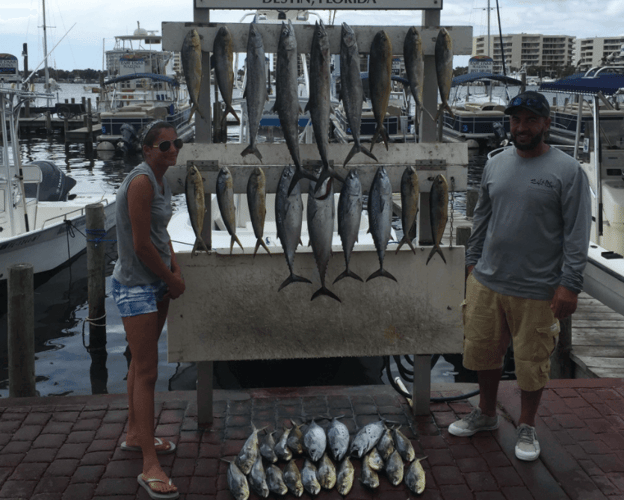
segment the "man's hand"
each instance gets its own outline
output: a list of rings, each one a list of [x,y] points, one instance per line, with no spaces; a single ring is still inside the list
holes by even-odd
[[[472,272],[475,266],[473,265],[469,266],[468,266],[466,270],[466,274],[465,278],[467,279],[468,277]]]
[[[577,307],[578,298],[577,294],[560,285],[555,293],[550,306],[556,319],[563,319],[573,314]]]

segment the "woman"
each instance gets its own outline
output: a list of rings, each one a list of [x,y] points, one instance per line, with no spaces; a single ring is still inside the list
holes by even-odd
[[[113,273],[113,295],[120,311],[131,354],[131,360],[127,380],[129,407],[129,421],[126,441],[122,445],[123,450],[143,452],[143,472],[136,479],[152,498],[165,499],[179,498],[179,493],[159,464],[157,453],[172,453],[175,449],[175,444],[154,438],[154,394],[158,363],[158,341],[167,316],[169,300],[178,298],[186,289],[167,231],[167,226],[172,214],[170,190],[164,175],[169,166],[175,165],[182,143],[171,123],[157,122],[147,131],[142,144],[144,162],[130,172],[120,187],[117,196],[117,222],[118,258]]]

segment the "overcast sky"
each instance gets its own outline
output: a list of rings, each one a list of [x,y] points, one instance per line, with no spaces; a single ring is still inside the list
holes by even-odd
[[[160,33],[162,21],[193,22],[193,0],[164,1],[154,0],[46,0],[47,43],[49,52],[75,23],[75,25],[50,56],[49,66],[61,69],[102,69],[102,55],[103,45],[108,51],[114,47],[114,36],[132,34],[140,21],[140,27]],[[624,34],[624,0],[499,0],[501,22],[503,34],[520,33],[536,33],[548,35],[567,35],[582,38],[620,36]],[[0,0],[0,51],[18,56],[21,71],[24,64],[21,55],[23,43],[28,43],[29,69],[34,69],[43,59],[42,25],[43,21],[41,0]],[[487,0],[444,0],[440,24],[450,26],[473,26],[473,36],[487,35]],[[353,24],[379,24],[421,25],[421,11],[337,11],[336,25],[344,21]],[[238,22],[246,11],[219,11],[211,11],[211,22]],[[491,34],[498,34],[497,10],[491,10]],[[468,56],[456,57],[455,65],[467,65]],[[318,11],[324,20],[328,18],[329,11]],[[491,7],[495,8],[497,1],[491,0]]]

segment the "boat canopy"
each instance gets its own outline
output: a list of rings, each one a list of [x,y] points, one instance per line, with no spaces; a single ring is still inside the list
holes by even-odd
[[[135,73],[133,74],[125,75],[116,77],[111,79],[104,82],[104,85],[107,85],[137,79],[149,79],[161,81],[168,83],[173,86],[179,86],[179,82],[174,78],[165,75],[150,73]]]
[[[539,91],[543,91],[561,93],[571,93],[589,95],[594,95],[601,91],[605,95],[612,95],[622,88],[624,88],[624,75],[619,73],[612,73],[600,72],[594,75],[584,76],[588,73],[578,73],[554,82],[540,84]]]
[[[395,75],[391,75],[391,80],[394,81],[401,83],[407,86],[409,85],[409,80],[405,78]],[[362,80],[368,79],[369,73],[367,72],[362,72],[361,71],[360,76]]]
[[[521,81],[514,78],[503,75],[490,73],[486,72],[472,72],[474,73],[469,73],[459,76],[452,78],[452,86],[456,86],[480,80],[494,80],[503,82],[507,84],[517,86],[522,85]]]

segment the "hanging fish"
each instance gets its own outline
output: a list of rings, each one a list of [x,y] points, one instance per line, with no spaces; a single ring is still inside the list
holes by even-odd
[[[188,168],[185,183],[185,192],[188,212],[192,227],[196,237],[191,256],[195,256],[197,251],[198,247],[202,247],[203,250],[209,253],[207,246],[204,241],[201,234],[204,224],[205,210],[206,212],[205,201],[205,197],[203,180],[199,171],[195,165]]]
[[[452,84],[453,72],[453,53],[452,40],[449,33],[445,28],[441,28],[436,38],[435,51],[435,63],[439,92],[442,103],[436,116],[436,121],[443,113],[446,108],[452,118],[455,118],[448,101]]]
[[[250,217],[255,236],[257,240],[254,251],[254,258],[260,246],[262,246],[270,256],[272,254],[263,239],[263,235],[266,212],[266,178],[262,169],[256,166],[248,179],[247,190],[247,198]]]
[[[244,252],[242,244],[236,235],[236,213],[234,204],[233,189],[233,179],[228,167],[222,166],[217,177],[216,192],[217,199],[222,218],[228,232],[231,236],[230,255],[232,253],[234,242],[237,242]]]
[[[433,181],[430,193],[430,218],[431,230],[434,241],[434,246],[425,264],[429,262],[435,253],[439,253],[446,265],[446,261],[440,245],[448,219],[448,185],[446,179],[443,174],[437,174]]]
[[[202,54],[200,37],[198,33],[195,29],[191,29],[186,35],[180,52],[183,71],[189,95],[190,100],[193,105],[189,117],[189,123],[196,110],[205,121],[206,119],[204,114],[199,106],[199,96],[203,74],[202,67]]]
[[[232,99],[234,79],[233,62],[233,42],[231,33],[226,26],[220,27],[214,40],[213,49],[213,53],[215,73],[215,79],[222,97],[226,106],[226,112],[223,116],[222,121],[222,127],[225,122],[228,114],[232,114],[239,125],[240,120],[232,106]]]
[[[418,176],[414,167],[410,166],[404,170],[401,181],[401,204],[402,216],[401,214],[402,227],[404,235],[399,244],[395,253],[397,253],[403,244],[407,243],[415,255],[415,249],[413,245],[411,236],[412,232],[415,228],[417,213],[418,215],[419,189],[419,185]]]

